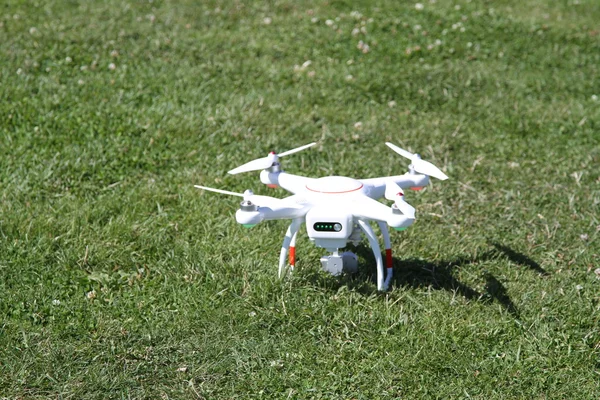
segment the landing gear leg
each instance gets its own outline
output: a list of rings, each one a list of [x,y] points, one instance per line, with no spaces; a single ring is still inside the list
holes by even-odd
[[[278,277],[281,279],[287,274],[288,268],[286,268],[286,260],[290,246],[292,243],[295,245],[295,241],[296,235],[302,223],[303,219],[301,218],[295,218],[292,222],[288,228],[285,235],[280,253]],[[293,246],[290,255],[290,262],[293,268],[295,261],[295,246]],[[293,258],[294,263],[291,263],[293,253]]]
[[[288,259],[288,263],[290,266],[290,272],[293,272],[295,265],[296,258],[295,255],[297,232],[295,232],[292,237],[290,244]]]
[[[377,272],[377,287],[379,291],[383,291],[387,290],[387,285],[384,281],[383,261],[378,242],[377,238],[374,233],[369,223],[362,220],[358,220],[358,224],[363,231],[367,237],[370,245],[374,254],[376,260]]]
[[[383,237],[384,245],[386,256],[386,276],[384,286],[388,289],[393,275],[393,262],[391,246],[391,242],[388,228],[387,223],[379,221],[378,224]]]

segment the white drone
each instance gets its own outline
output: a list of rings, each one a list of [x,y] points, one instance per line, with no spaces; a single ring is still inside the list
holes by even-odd
[[[345,271],[351,272],[357,270],[357,257],[351,252],[339,253],[349,243],[358,244],[362,238],[361,232],[366,235],[375,257],[377,268],[377,287],[381,292],[388,289],[392,276],[392,253],[388,225],[401,232],[415,222],[415,209],[404,200],[402,187],[419,190],[429,183],[429,175],[444,181],[448,178],[441,170],[429,162],[422,160],[418,154],[413,154],[389,142],[385,144],[397,153],[411,161],[408,172],[403,175],[365,179],[355,179],[338,176],[315,178],[293,175],[282,170],[279,158],[303,150],[316,144],[312,143],[278,154],[271,152],[268,156],[251,161],[228,172],[232,174],[261,170],[260,181],[270,187],[281,187],[293,194],[283,199],[253,194],[252,190],[246,190],[243,194],[196,185],[195,187],[214,192],[242,197],[240,208],[236,213],[237,222],[248,228],[266,220],[291,219],[291,223],[286,232],[279,258],[279,277],[283,278],[295,265],[295,245],[297,232],[304,221],[308,236],[316,246],[324,248],[332,254],[321,258],[323,269],[335,275]],[[382,233],[386,256],[387,273],[384,280],[383,260],[377,238],[369,221],[376,221]],[[390,208],[376,200],[383,197],[394,202]],[[285,263],[289,251],[289,268]]]

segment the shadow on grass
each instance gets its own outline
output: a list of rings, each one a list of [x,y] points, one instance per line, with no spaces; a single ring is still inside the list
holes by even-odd
[[[543,269],[539,264],[525,255],[517,252],[507,246],[501,244],[496,242],[490,242],[491,245],[496,249],[498,253],[505,256],[513,262],[519,265],[525,266],[535,271],[544,276],[549,276],[548,272]]]
[[[393,259],[394,271],[392,285],[398,287],[409,287],[421,289],[446,290],[453,292],[469,300],[487,303],[497,302],[516,319],[520,318],[519,312],[515,305],[508,295],[506,288],[497,278],[487,271],[483,273],[485,284],[483,292],[478,291],[459,281],[455,275],[460,268],[469,265],[502,258],[507,258],[514,263],[524,266],[544,276],[549,274],[540,265],[526,256],[504,245],[491,241],[492,248],[488,251],[477,256],[463,256],[448,260],[442,260],[434,262],[420,259]],[[376,273],[372,266],[376,264],[370,247],[360,245],[352,250],[365,262],[359,264],[359,272],[355,274],[346,274],[339,277],[334,277],[315,271],[307,272],[304,276],[315,284],[337,291],[343,286],[365,295],[371,295],[379,293],[376,289]]]

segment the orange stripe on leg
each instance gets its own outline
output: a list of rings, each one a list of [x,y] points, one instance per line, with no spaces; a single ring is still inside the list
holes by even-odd
[[[386,249],[386,267],[388,268],[392,268],[393,266],[392,250],[390,249]]]
[[[290,246],[289,251],[289,263],[291,266],[295,266],[295,246]]]

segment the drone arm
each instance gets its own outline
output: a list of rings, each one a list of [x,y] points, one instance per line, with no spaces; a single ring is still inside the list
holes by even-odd
[[[284,206],[282,207],[273,207],[269,208],[265,207],[259,207],[259,212],[264,216],[263,220],[293,219],[296,218],[301,218],[305,216],[309,208],[301,206]]]
[[[296,202],[298,200],[294,195],[284,199],[279,199],[267,196],[261,196],[255,195],[251,198],[258,207],[254,210],[249,211],[240,209],[236,212],[236,218],[237,222],[245,226],[250,227],[266,220],[289,219],[300,218],[305,216],[309,209],[307,205],[301,205]]]
[[[261,182],[267,185],[273,185],[278,186],[294,194],[302,191],[306,189],[307,184],[316,179],[312,178],[290,174],[282,171],[280,172],[270,172],[269,170],[265,170],[261,172],[260,177]]]
[[[414,222],[414,218],[410,218],[402,214],[397,214],[393,213],[391,208],[379,202],[379,201],[368,198],[362,198],[356,200],[351,206],[351,211],[354,216],[360,219],[367,220],[371,220],[380,222],[384,222],[395,229],[402,230],[410,226]]]
[[[391,181],[395,183],[403,189],[412,188],[421,188],[427,185],[430,180],[428,175],[416,174],[407,173],[407,174],[388,177],[382,177],[366,179],[362,179],[359,181],[369,188],[368,196],[374,199],[378,199],[384,196],[386,184]]]

